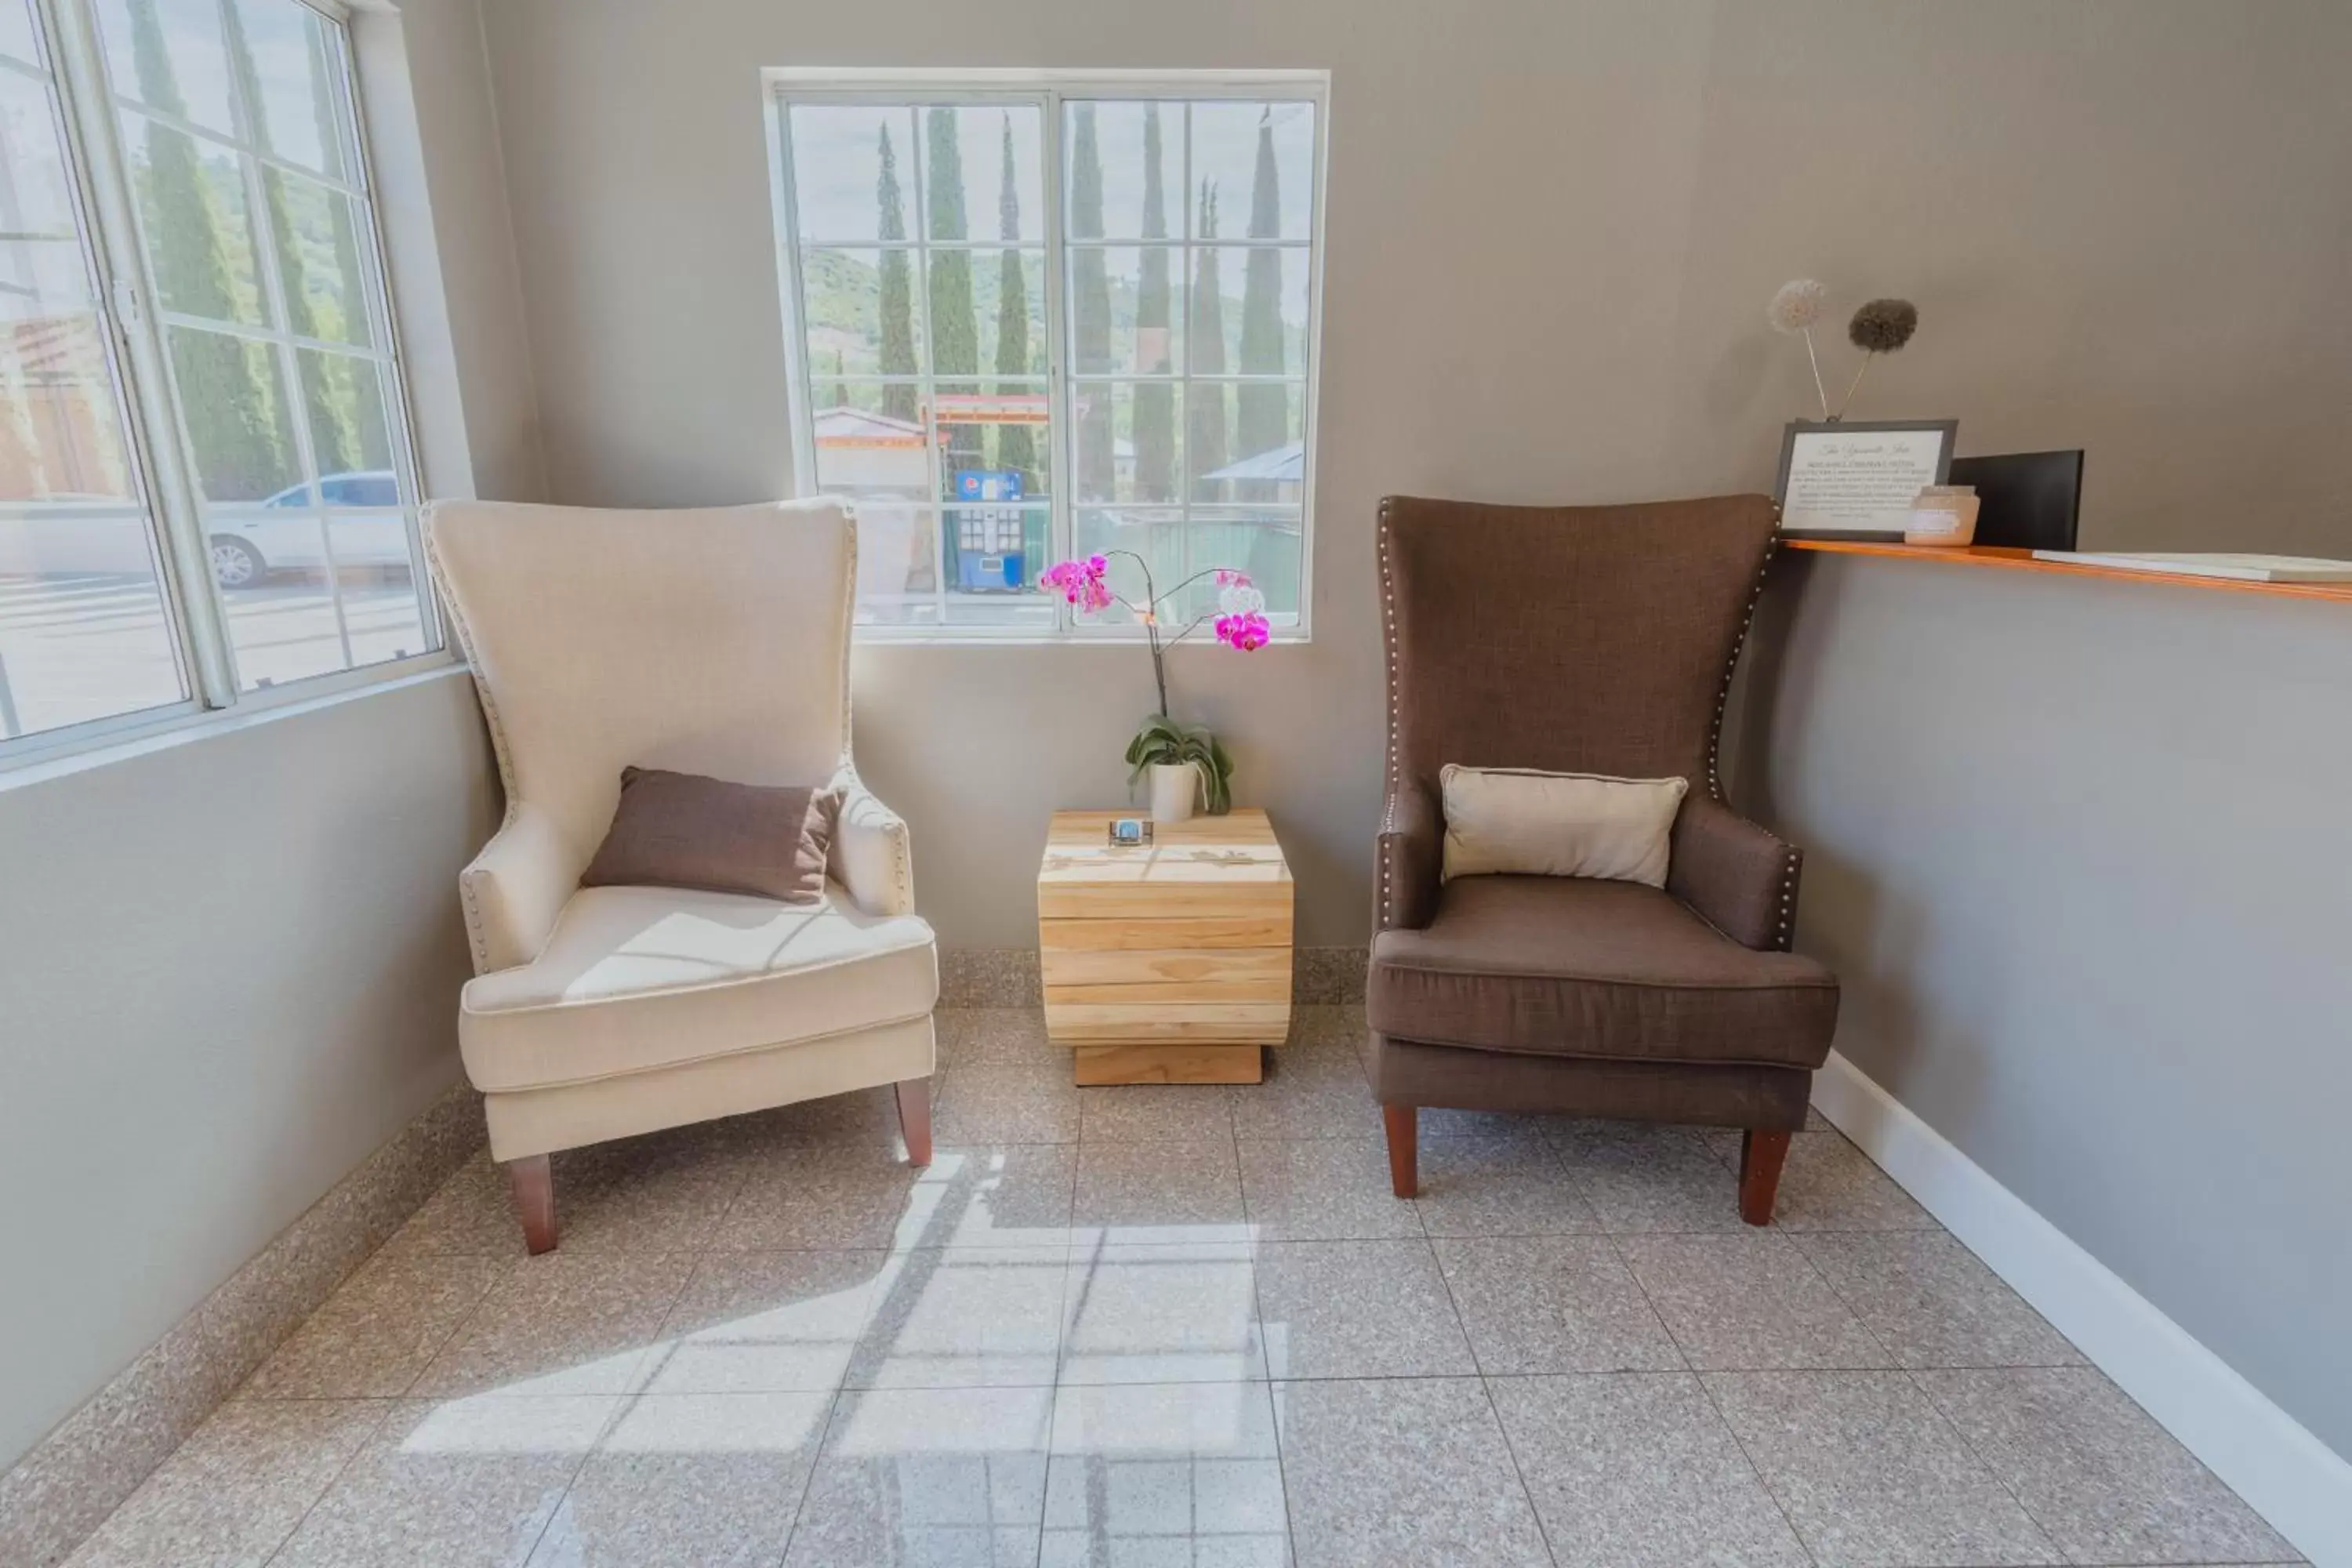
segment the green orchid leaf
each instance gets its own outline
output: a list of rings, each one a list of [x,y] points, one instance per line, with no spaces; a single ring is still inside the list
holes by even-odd
[[[1130,768],[1129,784],[1131,789],[1141,782],[1148,770],[1154,765],[1190,763],[1200,769],[1202,791],[1210,815],[1226,815],[1231,809],[1232,759],[1219,740],[1204,728],[1189,728],[1157,713],[1145,719],[1126,748],[1125,760]]]

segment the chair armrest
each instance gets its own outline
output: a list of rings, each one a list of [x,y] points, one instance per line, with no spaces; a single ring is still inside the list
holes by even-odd
[[[1743,946],[1761,951],[1786,950],[1790,944],[1802,852],[1711,797],[1694,797],[1685,802],[1674,828],[1667,890]]]
[[[843,793],[835,833],[828,858],[827,874],[843,887],[864,912],[878,916],[911,914],[914,910],[908,830],[905,821],[866,789],[853,768],[844,767],[833,783]]]
[[[531,963],[541,952],[564,905],[576,889],[584,864],[563,841],[550,816],[525,803],[519,803],[499,830],[459,876],[461,899],[476,973],[486,973]]]
[[[1375,931],[1425,928],[1433,912],[1439,879],[1442,830],[1437,807],[1426,788],[1415,780],[1400,780],[1386,803],[1376,848]]]

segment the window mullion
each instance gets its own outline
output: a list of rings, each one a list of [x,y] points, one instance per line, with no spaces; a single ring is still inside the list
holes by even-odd
[[[351,180],[359,188],[354,220],[362,226],[365,242],[358,247],[373,343],[369,358],[377,369],[379,396],[390,399],[386,418],[409,542],[412,578],[420,598],[420,624],[436,651],[449,647],[450,632],[437,586],[425,564],[421,517],[425,490],[421,445],[405,371],[401,324],[389,274],[389,258],[377,195],[363,85],[357,65],[348,15],[314,5],[311,8],[332,24],[326,28],[328,59],[349,90],[334,97],[334,116]]]
[[[1055,562],[1075,556],[1075,496],[1069,457],[1070,426],[1074,414],[1066,369],[1068,320],[1065,303],[1066,255],[1064,232],[1064,178],[1060,140],[1063,108],[1061,94],[1049,89],[1043,96],[1041,143],[1045,249],[1045,313],[1051,324],[1048,332],[1049,428],[1048,455],[1051,497],[1048,556]],[[1057,595],[1052,597],[1057,632],[1066,634],[1074,628],[1074,607]]]
[[[821,493],[815,457],[814,374],[806,349],[807,309],[804,280],[805,256],[799,236],[797,187],[790,102],[771,98],[779,156],[776,173],[782,184],[776,221],[784,282],[782,293],[789,390],[799,409],[793,434],[796,495],[811,498]]]
[[[1308,221],[1306,334],[1300,386],[1300,435],[1303,444],[1302,483],[1298,498],[1300,555],[1296,626],[1300,637],[1311,637],[1315,585],[1315,491],[1321,339],[1324,299],[1323,263],[1326,252],[1325,215],[1328,121],[1328,103],[1318,97],[1315,112],[1312,148],[1312,197]]]
[[[930,241],[926,189],[928,157],[923,104],[908,104],[908,165],[912,173],[913,205],[911,214],[920,333],[919,368],[921,402],[918,413],[925,447],[929,490],[922,509],[934,521],[931,565],[934,578],[933,605],[939,627],[947,626],[947,538],[934,344],[937,327],[933,313],[935,301],[930,286]]]
[[[284,386],[283,407],[297,461],[298,472],[314,508],[310,519],[319,531],[324,580],[344,668],[355,667],[348,615],[316,449],[299,355],[291,343],[292,321],[266,178],[257,151],[264,143],[257,105],[247,102],[246,83],[232,70],[228,82],[232,118],[238,143],[234,153],[245,192],[256,273],[272,338],[269,353],[278,362]],[[234,0],[217,0],[223,12]],[[224,15],[222,20],[226,34],[229,19]]]
[[[1182,105],[1183,184],[1181,200],[1182,245],[1179,253],[1180,275],[1172,289],[1185,302],[1180,314],[1186,329],[1180,361],[1181,369],[1177,395],[1179,415],[1178,536],[1183,568],[1179,574],[1180,579],[1190,574],[1192,534],[1192,506],[1194,492],[1192,444],[1191,437],[1193,416],[1193,350],[1197,338],[1192,317],[1192,284],[1196,216],[1192,209],[1193,105],[1189,100]]]
[[[369,194],[362,188],[289,160],[241,144],[233,137],[181,115],[172,114],[142,102],[137,107],[142,117],[154,121],[218,151],[246,153],[265,165],[297,174],[309,182],[347,195],[366,199]],[[61,4],[73,5],[77,0],[59,0]],[[299,5],[302,0],[289,0]]]
[[[93,227],[89,239],[102,279],[98,305],[117,350],[123,355],[128,440],[150,489],[151,511],[160,534],[166,590],[172,597],[198,699],[217,710],[236,702],[237,688],[226,623],[211,584],[211,567],[193,474],[186,461],[160,312],[139,231],[120,127],[107,88],[92,11],[85,0],[46,0],[59,94],[66,110],[68,145],[89,202]]]

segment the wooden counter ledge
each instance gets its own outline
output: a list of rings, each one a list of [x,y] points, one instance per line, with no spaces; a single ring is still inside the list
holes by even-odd
[[[2094,564],[2064,563],[2038,559],[2026,549],[1991,546],[1948,547],[1909,545],[1896,542],[1782,537],[1782,548],[1801,552],[1872,556],[1948,564],[2127,581],[2190,589],[2213,590],[2352,604],[2352,584],[2273,583],[2132,571]]]

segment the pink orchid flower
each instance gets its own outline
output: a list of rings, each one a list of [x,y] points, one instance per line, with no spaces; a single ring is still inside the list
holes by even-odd
[[[1058,563],[1041,574],[1041,584],[1062,594],[1066,602],[1089,613],[1107,609],[1115,600],[1105,580],[1108,567],[1107,558],[1099,553],[1082,560],[1074,560]]]
[[[1262,613],[1251,611],[1245,613],[1220,616],[1213,624],[1217,639],[1240,651],[1253,651],[1266,645],[1271,635],[1268,620]]]
[[[1264,612],[1265,597],[1244,571],[1222,567],[1208,574],[1220,590],[1221,612],[1213,622],[1217,640],[1240,651],[1254,651],[1270,642],[1270,624]],[[1056,563],[1040,574],[1040,586],[1061,595],[1067,603],[1087,612],[1098,612],[1118,601],[1107,584],[1108,558],[1098,553]],[[1162,623],[1158,601],[1133,606],[1138,625],[1155,629]],[[1153,644],[1156,671],[1161,646],[1155,630]]]

